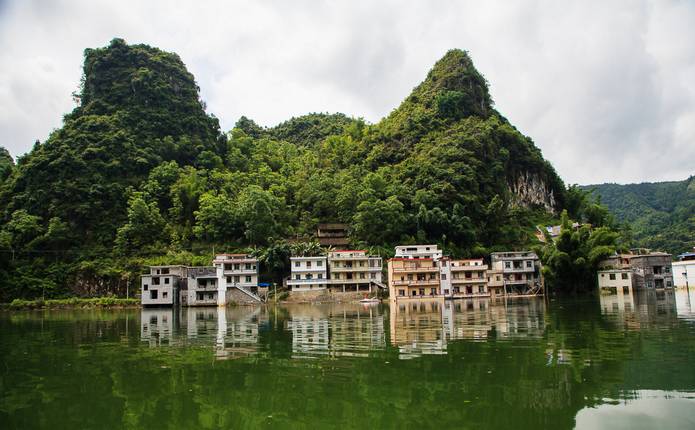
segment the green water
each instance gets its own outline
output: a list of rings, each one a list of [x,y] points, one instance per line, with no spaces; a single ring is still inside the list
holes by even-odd
[[[695,293],[678,292],[556,300],[520,300],[494,303],[488,300],[411,302],[394,305],[303,305],[260,307],[96,311],[35,311],[0,313],[0,429],[83,429],[348,428],[439,429],[458,428],[551,429],[575,428],[695,428],[695,302]]]

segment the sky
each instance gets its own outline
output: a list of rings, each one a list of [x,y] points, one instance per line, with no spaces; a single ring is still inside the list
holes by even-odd
[[[78,89],[84,49],[105,46],[116,36],[130,43],[144,43],[178,53],[197,80],[208,112],[220,119],[223,130],[229,130],[242,114],[267,127],[308,112],[342,112],[375,123],[397,107],[449,48],[467,49],[479,71],[487,78],[496,109],[536,143],[566,183],[590,184],[608,182],[627,183],[684,179],[695,173],[695,1],[686,1],[432,1],[302,1],[196,1],[0,0],[0,143],[15,157],[29,151],[36,140],[44,141],[62,122],[62,116],[75,107],[71,94]]]

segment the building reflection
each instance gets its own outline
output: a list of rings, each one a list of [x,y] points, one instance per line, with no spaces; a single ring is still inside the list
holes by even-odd
[[[155,309],[145,308],[141,309],[141,340],[153,347],[164,345],[207,346],[214,346],[215,354],[218,359],[227,359],[247,356],[256,352],[258,348],[258,337],[262,327],[270,323],[266,307],[241,307],[202,307],[168,308]]]
[[[619,290],[614,294],[600,294],[600,300],[602,315],[609,317],[611,322],[617,326],[632,330],[637,330],[666,322],[677,320],[678,312],[676,296],[677,292],[672,289],[655,290],[651,289],[630,289],[624,292]]]
[[[532,337],[537,339],[543,335],[545,328],[545,303],[539,298],[518,299],[507,301],[483,298],[452,301],[439,299],[426,300],[390,301],[390,343],[398,348],[400,359],[414,358],[421,355],[446,354],[447,345],[449,341],[462,339],[477,340],[485,340],[491,337],[499,339]]]
[[[342,304],[338,303],[320,306],[304,304],[286,306],[289,316],[285,323],[285,329],[292,333],[292,347],[293,357],[309,357],[317,355],[332,356],[347,356],[366,357],[372,351],[384,349],[385,343],[384,315],[381,307],[357,304]]]

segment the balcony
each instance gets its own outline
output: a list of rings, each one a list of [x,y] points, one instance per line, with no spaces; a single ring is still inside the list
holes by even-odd
[[[326,267],[324,266],[317,266],[313,267],[292,267],[291,270],[292,273],[321,273],[326,274]]]
[[[224,271],[223,271],[225,275],[253,275],[258,273],[258,269],[252,269],[254,268],[249,269],[242,267],[238,269],[231,268],[229,269],[224,269]]]
[[[473,277],[471,278],[452,278],[451,281],[452,284],[478,284],[487,282],[485,277]]]
[[[315,279],[291,279],[287,281],[287,285],[302,285],[315,284],[313,285],[320,284],[325,284],[329,283],[329,280],[325,279],[319,279],[313,278]]]
[[[483,264],[484,265],[451,265],[450,268],[452,272],[455,271],[484,271],[488,269],[488,266]]]
[[[392,282],[394,286],[439,286],[439,279],[429,279],[427,280],[393,280]]]
[[[366,255],[358,255],[352,254],[354,255],[333,255],[328,257],[329,262],[333,260],[338,260],[342,261],[351,260],[368,260],[370,257]]]
[[[397,273],[410,272],[408,273],[425,272],[429,273],[434,272],[439,272],[439,268],[435,266],[407,266],[403,267],[393,267],[393,272]]]
[[[535,268],[534,266],[528,267],[523,266],[521,267],[513,267],[513,266],[509,268],[505,267],[503,270],[504,273],[520,273],[531,272],[535,272]]]

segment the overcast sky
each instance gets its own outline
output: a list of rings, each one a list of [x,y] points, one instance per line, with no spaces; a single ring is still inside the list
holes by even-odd
[[[178,53],[197,80],[209,112],[218,117],[225,131],[243,114],[266,126],[309,112],[341,112],[375,122],[393,110],[425,76],[435,61],[451,48],[468,49],[479,71],[488,79],[496,108],[525,134],[531,136],[567,183],[629,182],[681,180],[695,173],[695,1],[500,2],[480,1],[192,1],[0,0],[0,143],[15,156],[28,152],[36,139],[44,141],[52,130],[61,126],[62,116],[74,107],[70,94],[78,88],[84,48],[105,46],[114,37],[122,37],[129,43],[145,43]]]

